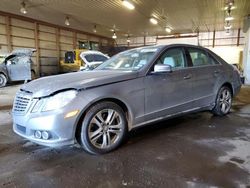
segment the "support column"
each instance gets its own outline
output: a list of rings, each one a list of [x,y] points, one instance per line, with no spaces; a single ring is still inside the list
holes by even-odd
[[[213,41],[212,46],[214,49],[215,45],[215,29],[213,32]]]
[[[39,41],[39,26],[37,22],[35,22],[34,25],[34,36],[35,40],[36,56],[36,76],[39,77],[40,77],[41,70],[39,69],[41,68],[40,63],[40,56]]]
[[[73,32],[73,49],[77,49],[77,33],[75,32]]]
[[[245,84],[250,84],[250,30],[249,28],[246,34],[245,32],[245,44],[243,54],[243,65],[245,80]]]
[[[56,28],[56,33],[55,31],[56,37],[56,45],[57,59],[57,66],[58,72],[62,71],[60,69],[60,55],[61,57],[60,52],[60,29],[58,28]]]
[[[243,26],[243,30],[245,37],[245,44],[243,54],[243,71],[244,71],[243,73],[245,77],[245,84],[246,84],[250,85],[250,17],[248,16],[246,16],[244,22]]]
[[[10,18],[9,16],[6,16],[6,29],[7,43],[7,47],[9,54],[12,50],[12,46],[11,33],[11,25],[10,21],[11,23]]]

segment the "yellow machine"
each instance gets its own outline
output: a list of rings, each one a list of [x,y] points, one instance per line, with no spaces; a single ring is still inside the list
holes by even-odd
[[[72,72],[79,71],[81,66],[84,66],[85,64],[83,60],[80,57],[81,52],[88,51],[87,49],[76,49],[72,51],[68,51],[65,53],[65,57],[63,61],[62,59],[60,62],[60,71],[61,73]]]

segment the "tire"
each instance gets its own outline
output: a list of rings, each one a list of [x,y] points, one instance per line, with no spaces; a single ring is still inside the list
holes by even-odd
[[[6,86],[7,80],[6,76],[2,73],[0,73],[0,88]]]
[[[104,154],[114,150],[120,146],[123,142],[127,136],[128,129],[127,124],[127,120],[124,112],[121,107],[116,104],[112,102],[101,102],[91,107],[87,112],[85,116],[82,121],[81,127],[78,131],[77,135],[77,139],[82,148],[89,153],[94,154]]]
[[[223,116],[229,113],[232,105],[232,92],[230,88],[226,86],[222,86],[218,92],[215,103],[215,106],[212,111],[213,114],[219,116]]]

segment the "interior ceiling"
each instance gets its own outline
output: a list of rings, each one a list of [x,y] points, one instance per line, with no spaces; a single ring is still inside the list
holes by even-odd
[[[24,15],[20,13],[20,9],[22,0],[0,0],[1,5],[0,10],[6,12],[17,14],[40,20],[59,25],[65,26],[64,21],[66,16],[69,16],[71,28],[82,30],[88,32],[93,33],[94,24],[95,26],[96,24],[97,34],[104,36],[111,37],[113,33],[112,33],[111,29],[115,29],[118,37],[125,37],[128,33],[132,36],[142,36],[147,35],[151,36],[160,35],[166,35],[164,27],[169,26],[173,28],[172,33],[185,33],[196,32],[198,28],[200,32],[204,31],[223,30],[224,26],[225,13],[224,9],[226,0],[130,0],[135,6],[135,10],[130,10],[124,7],[121,0],[25,0],[28,13]],[[244,17],[250,13],[250,0],[234,0],[234,5],[236,9],[232,11],[232,16],[235,18],[232,22],[233,28],[241,28]],[[153,15],[158,19],[159,23],[158,25],[153,25],[149,22],[149,18]]]

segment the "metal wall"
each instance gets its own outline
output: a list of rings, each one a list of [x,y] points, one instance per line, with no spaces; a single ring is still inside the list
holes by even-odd
[[[38,50],[34,53],[32,58],[35,66],[36,72],[40,75],[49,75],[58,73],[58,67],[60,59],[63,59],[65,52],[74,49],[78,47],[78,41],[82,41],[89,40],[97,42],[102,45],[106,46],[113,45],[112,40],[102,37],[88,35],[83,32],[77,31],[71,30],[73,29],[67,30],[58,26],[48,25],[32,20],[31,21],[27,20],[18,19],[17,17],[13,17],[6,15],[0,15],[0,54],[4,54],[9,53],[13,50],[19,48],[33,48]]]

